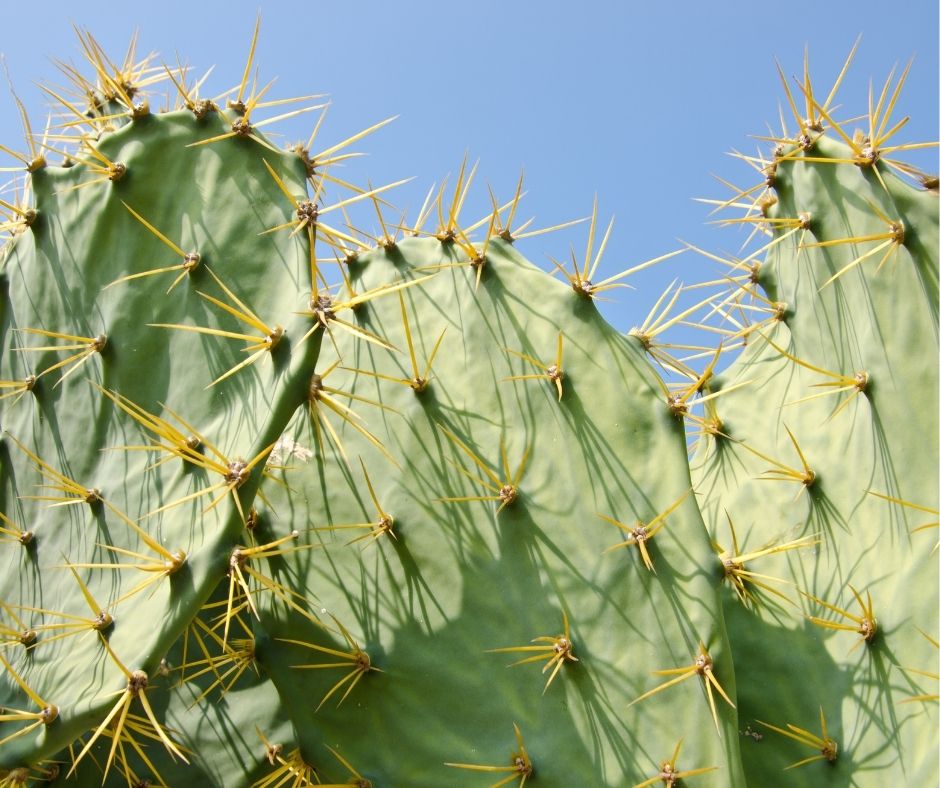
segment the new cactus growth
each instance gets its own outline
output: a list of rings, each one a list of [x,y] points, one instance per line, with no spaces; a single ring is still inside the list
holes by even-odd
[[[0,786],[69,779],[83,785],[654,785],[880,784],[928,778],[939,728],[931,683],[938,571],[918,512],[935,511],[937,372],[937,328],[937,194],[900,183],[891,116],[900,88],[886,86],[863,140],[833,120],[832,95],[820,105],[805,75],[798,135],[783,130],[761,186],[726,200],[770,239],[703,300],[675,314],[679,289],[663,293],[640,328],[625,336],[604,323],[592,300],[634,271],[669,259],[674,251],[611,276],[598,273],[612,224],[598,242],[596,203],[583,260],[555,266],[561,282],[527,262],[513,244],[539,231],[512,228],[522,189],[476,222],[460,217],[476,169],[462,165],[453,189],[433,190],[404,238],[390,235],[380,207],[399,183],[353,188],[329,171],[386,120],[313,154],[322,114],[307,145],[281,152],[264,135],[275,120],[318,110],[317,96],[272,100],[252,77],[257,25],[242,78],[227,102],[203,100],[182,67],[153,70],[149,59],[114,64],[87,32],[79,35],[93,75],[69,74],[90,103],[81,107],[48,89],[69,117],[75,145],[52,163],[27,126],[26,151],[1,148],[21,166],[20,197],[0,202],[0,230],[10,237],[0,256],[0,562]],[[700,372],[674,356],[662,332],[696,314],[726,336]],[[176,110],[152,112],[144,92],[161,80],[179,95]],[[352,227],[345,209],[372,204],[381,232]],[[717,363],[735,345],[744,349],[724,371]],[[700,433],[690,466],[686,426]],[[264,111],[293,102],[295,109],[260,120]],[[683,379],[662,381],[651,360]]]

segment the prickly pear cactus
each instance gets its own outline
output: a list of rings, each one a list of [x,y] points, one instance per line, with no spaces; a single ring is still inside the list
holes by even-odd
[[[439,228],[376,241],[347,226],[342,211],[356,203],[381,205],[385,189],[343,190],[329,172],[331,152],[277,151],[263,135],[263,101],[244,83],[227,107],[201,101],[171,72],[185,107],[159,115],[149,111],[135,83],[143,64],[110,71],[91,36],[81,37],[98,77],[85,85],[95,103],[71,113],[83,136],[65,166],[44,164],[28,151],[30,201],[10,205],[12,239],[3,264],[2,451],[2,652],[0,760],[5,784],[69,778],[85,783],[261,785],[283,784],[478,785],[482,780],[557,785],[640,782],[668,768],[716,784],[741,781],[733,672],[709,541],[692,493],[683,433],[639,344],[602,321],[591,299],[612,283],[592,282],[594,223],[584,265],[564,284],[532,266],[513,249],[508,207],[489,216],[476,243],[457,222],[470,175],[444,194]]]
[[[765,324],[747,326],[747,348],[730,368],[710,381],[712,391],[728,390],[713,406],[711,433],[692,460],[693,478],[703,512],[727,572],[726,614],[735,659],[744,765],[748,782],[758,785],[871,785],[928,783],[936,779],[938,712],[936,697],[938,574],[937,554],[938,468],[937,190],[927,177],[914,187],[904,177],[913,171],[894,160],[902,146],[887,145],[891,102],[872,104],[869,134],[856,134],[833,119],[827,107],[809,100],[797,134],[785,135],[767,169],[768,189],[756,197],[757,223],[773,231],[762,263],[747,273],[761,286],[760,297],[739,288],[724,313],[738,316],[737,305],[767,307],[772,314]],[[889,78],[882,97],[896,95],[904,77],[895,86]]]
[[[745,350],[727,371],[715,373],[720,349],[701,373],[671,357],[659,334],[695,311],[667,317],[677,299],[664,295],[645,324],[626,337],[602,321],[593,299],[619,282],[596,275],[605,241],[592,217],[584,258],[555,280],[520,256],[513,222],[520,193],[479,222],[460,221],[473,170],[433,194],[402,238],[382,219],[391,186],[356,188],[330,171],[375,126],[336,145],[279,151],[263,133],[269,121],[318,109],[309,96],[282,113],[248,77],[223,100],[202,99],[181,69],[152,71],[148,60],[113,65],[90,35],[79,34],[93,76],[70,75],[88,107],[54,95],[78,131],[69,151],[28,134],[25,150],[3,149],[23,166],[18,192],[0,203],[9,240],[0,257],[0,666],[0,786],[69,779],[82,785],[675,785],[879,784],[927,777],[936,747],[934,537],[921,527],[936,515],[937,223],[935,193],[912,190],[893,177],[880,114],[869,140],[854,139],[813,103],[793,140],[786,134],[748,221],[773,234],[762,265],[740,266],[724,293],[700,303]],[[180,95],[177,110],[152,113],[144,90],[159,77]],[[684,426],[702,433],[690,471]],[[646,356],[685,378],[666,386]],[[378,231],[346,215],[366,206]]]

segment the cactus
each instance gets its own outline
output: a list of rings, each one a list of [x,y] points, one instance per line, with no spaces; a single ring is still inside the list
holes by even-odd
[[[387,187],[353,188],[332,176],[329,165],[378,125],[317,153],[309,144],[280,152],[263,134],[268,121],[317,109],[314,96],[265,121],[266,91],[250,84],[256,29],[243,79],[225,107],[200,98],[182,69],[158,71],[179,95],[179,109],[153,114],[140,92],[154,78],[147,60],[114,66],[89,34],[79,34],[94,77],[73,76],[91,104],[80,108],[56,95],[82,136],[54,167],[30,134],[26,151],[3,148],[28,170],[28,192],[4,203],[0,368],[1,574],[0,785],[72,778],[83,784],[369,785],[775,784],[926,776],[936,741],[936,708],[928,697],[937,572],[913,506],[935,511],[934,445],[922,445],[937,410],[937,370],[911,358],[911,342],[937,341],[936,195],[900,185],[881,160],[863,166],[816,161],[869,155],[814,103],[800,129],[813,139],[784,141],[772,166],[777,202],[759,196],[758,227],[777,233],[755,278],[766,298],[746,280],[703,304],[729,324],[764,297],[772,322],[728,331],[748,345],[727,371],[715,373],[720,348],[701,373],[672,358],[658,340],[664,318],[624,336],[605,323],[593,300],[626,275],[597,276],[604,248],[594,208],[584,255],[555,280],[520,256],[513,221],[521,191],[475,224],[460,220],[473,170],[435,193],[401,239],[382,218]],[[352,229],[345,209],[374,208],[379,234]],[[687,375],[670,389],[645,356]],[[703,436],[689,466],[684,425],[698,425]],[[821,379],[839,392],[791,406]],[[895,318],[898,291],[912,294],[906,321]],[[789,762],[833,756],[834,768],[814,762],[783,773]],[[886,523],[885,532],[853,525],[860,517]],[[899,601],[913,577],[922,599]],[[848,452],[864,460],[837,475]],[[763,575],[794,581],[802,595]],[[755,479],[767,470],[784,485]]]
[[[929,782],[934,777],[938,706],[924,698],[935,693],[937,588],[936,538],[938,445],[937,306],[937,192],[909,186],[901,177],[917,173],[895,159],[906,146],[885,143],[894,122],[889,113],[907,72],[895,83],[890,77],[867,119],[868,136],[854,136],[815,99],[806,98],[798,129],[782,135],[768,175],[772,190],[756,199],[766,209],[757,219],[775,232],[755,279],[783,317],[746,329],[747,348],[732,366],[709,382],[714,390],[735,388],[714,405],[721,429],[702,444],[692,462],[693,478],[705,519],[728,568],[728,578],[743,580],[742,600],[726,594],[725,613],[733,646],[742,727],[757,733],[741,743],[745,772],[755,784],[771,784],[787,765],[816,757],[793,773],[794,785],[863,783],[870,784]],[[733,556],[807,536],[818,544],[757,557],[739,569]],[[739,290],[724,308],[730,317],[750,296]],[[812,97],[811,86],[803,82],[801,94]],[[791,678],[786,683],[768,679],[781,674]],[[761,580],[767,574],[788,584]],[[763,612],[753,601],[766,600]]]

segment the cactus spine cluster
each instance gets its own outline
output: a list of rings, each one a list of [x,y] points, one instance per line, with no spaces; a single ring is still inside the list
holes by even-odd
[[[350,187],[330,170],[368,131],[333,146],[279,150],[263,135],[267,123],[320,108],[310,95],[284,113],[250,79],[257,26],[243,80],[227,101],[203,99],[183,69],[152,68],[149,59],[113,64],[89,33],[79,35],[93,75],[70,74],[87,107],[50,90],[76,133],[70,149],[27,131],[26,149],[2,148],[17,163],[16,194],[3,197],[0,309],[0,784],[257,785],[830,785],[925,781],[935,772],[938,572],[935,556],[938,384],[937,380],[937,183],[898,162],[892,115],[906,72],[872,103],[867,131],[854,135],[802,79],[794,130],[782,129],[756,187],[718,202],[768,241],[741,261],[705,254],[724,268],[707,298],[681,312],[674,290],[627,336],[603,321],[593,300],[621,282],[597,273],[607,239],[593,211],[585,254],[555,279],[520,256],[515,216],[522,189],[478,222],[460,218],[474,172],[463,167],[401,230],[384,218],[388,188]],[[669,325],[694,317],[724,337],[699,370],[663,340]],[[159,79],[180,96],[173,111],[152,112],[145,90]],[[378,232],[353,228],[345,210],[374,208]],[[722,352],[738,347],[738,358],[717,372]]]

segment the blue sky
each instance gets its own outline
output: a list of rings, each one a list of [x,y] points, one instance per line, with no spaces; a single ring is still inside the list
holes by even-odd
[[[72,24],[88,28],[116,60],[121,58],[133,29],[140,28],[139,54],[154,51],[171,64],[177,52],[199,72],[215,64],[206,93],[219,94],[239,81],[258,8],[263,16],[257,59],[262,81],[279,76],[271,96],[329,92],[333,104],[319,139],[326,145],[395,113],[400,119],[356,146],[370,155],[345,169],[344,178],[377,184],[415,175],[415,182],[397,191],[394,202],[414,214],[431,184],[456,171],[465,152],[480,160],[477,187],[462,219],[477,219],[488,210],[485,183],[508,200],[523,166],[528,192],[519,211],[542,227],[587,214],[596,193],[603,221],[615,213],[617,222],[601,268],[607,275],[678,247],[680,238],[721,254],[737,253],[743,234],[707,225],[709,209],[691,198],[728,196],[713,174],[750,187],[755,172],[726,154],[732,147],[753,154],[759,144],[748,135],[765,133],[783,96],[773,59],[777,56],[787,76],[799,74],[806,45],[817,90],[827,91],[858,34],[863,36],[856,60],[839,93],[840,119],[865,113],[870,78],[878,90],[892,66],[916,57],[895,116],[912,115],[899,140],[913,142],[938,139],[938,8],[936,2],[848,3],[588,3],[479,1],[472,4],[421,1],[316,3],[180,2],[109,4],[106,12],[49,0],[40,5],[6,4],[0,48],[15,86],[39,126],[46,109],[35,80],[63,83],[50,59],[80,60]],[[700,258],[687,253],[631,280],[639,289],[615,291],[615,302],[603,306],[609,320],[623,331],[640,321],[668,282],[677,277],[686,283],[714,277],[713,268]],[[571,243],[582,253],[585,229],[522,241],[520,250],[546,269],[549,255],[564,258]],[[21,133],[13,101],[0,89],[0,142],[21,148]],[[284,143],[307,137],[314,120],[312,114],[277,129]],[[919,167],[937,172],[935,149],[909,155]]]

